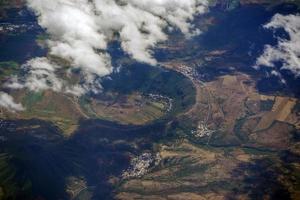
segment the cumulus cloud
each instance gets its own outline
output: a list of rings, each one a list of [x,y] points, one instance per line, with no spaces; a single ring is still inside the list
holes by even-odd
[[[285,69],[289,70],[295,74],[295,76],[300,76],[300,15],[286,15],[276,14],[268,24],[263,26],[268,29],[273,29],[275,30],[281,28],[285,30],[289,37],[286,39],[282,38],[278,38],[278,42],[277,46],[266,45],[263,54],[257,59],[256,63],[256,67],[264,66],[269,67],[273,67],[274,69],[276,63],[280,62],[282,65],[281,69]],[[279,74],[274,72],[273,72],[274,75]]]
[[[19,111],[20,111],[24,110],[23,106],[21,104],[17,103],[14,102],[13,97],[6,93],[2,92],[0,92],[0,106],[5,108],[12,112]]]
[[[111,64],[111,58],[107,50],[107,44],[113,40],[119,40],[123,50],[135,60],[155,65],[156,61],[151,54],[157,43],[167,40],[168,37],[164,30],[170,27],[175,27],[188,37],[198,34],[201,31],[193,27],[192,22],[194,16],[205,12],[208,4],[207,0],[50,0],[27,0],[28,7],[34,11],[38,18],[39,25],[43,27],[50,36],[50,38],[47,42],[49,49],[49,53],[69,61],[72,67],[79,69],[84,78],[84,83],[80,86],[77,85],[66,88],[63,81],[56,77],[55,72],[61,67],[45,58],[35,58],[27,62],[23,67],[28,69],[28,76],[25,81],[11,79],[10,87],[15,88],[27,88],[31,90],[37,90],[52,89],[56,91],[62,91],[78,94],[88,90],[96,90],[102,86],[94,79],[110,74],[113,70]]]
[[[10,84],[9,85],[10,88],[17,89],[27,88],[34,91],[38,91],[43,90],[50,89],[50,88],[55,91],[61,91],[62,87],[62,81],[57,78],[54,71],[60,67],[50,62],[47,58],[43,57],[41,58],[37,58],[30,60],[22,66],[23,70],[27,71],[27,75],[24,80],[17,80],[13,77]]]
[[[70,85],[63,80],[57,77],[56,72],[62,68],[58,65],[45,57],[38,57],[28,61],[22,65],[21,70],[27,75],[23,77],[12,76],[5,86],[12,89],[28,89],[32,91],[36,91],[51,90],[58,92],[63,92],[72,94],[78,96],[82,95],[87,90],[88,84],[82,86],[76,85]],[[100,87],[96,83],[92,83],[89,90],[95,90],[95,93]]]
[[[51,34],[53,39],[48,42],[52,53],[72,60],[75,66],[83,67],[89,71],[101,75],[105,75],[111,72],[109,61],[109,54],[96,52],[97,49],[105,50],[108,42],[114,38],[115,34],[119,35],[123,49],[133,57],[139,61],[155,64],[155,60],[151,55],[151,49],[156,43],[168,39],[163,30],[168,26],[173,26],[179,28],[182,32],[188,36],[200,31],[194,30],[190,22],[195,14],[203,13],[207,5],[207,0],[107,0],[53,0],[50,2],[46,0],[28,0],[28,6],[36,12],[39,18],[39,24],[43,27]]]

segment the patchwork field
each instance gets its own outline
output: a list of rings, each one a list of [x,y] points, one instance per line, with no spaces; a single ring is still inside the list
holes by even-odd
[[[77,129],[79,120],[87,117],[82,111],[78,105],[75,98],[71,96],[67,96],[50,91],[40,92],[33,92],[19,91],[13,94],[16,95],[16,101],[21,102],[26,109],[26,110],[21,112],[15,113],[10,113],[4,110],[3,111],[2,115],[6,115],[6,117],[12,119],[17,116],[17,118],[22,119],[40,119],[51,122],[53,123],[67,135],[71,134],[75,130]]]
[[[290,115],[292,115],[292,111],[295,106],[297,102],[297,99],[285,97],[272,97],[275,98],[274,103],[274,104],[271,111],[264,114],[261,119],[258,125],[256,126],[255,131],[259,131],[267,129],[273,124],[275,120],[288,123],[289,121],[287,120]]]
[[[138,199],[160,199],[164,200],[175,199],[198,199],[202,200],[229,199],[260,199],[263,194],[263,199],[272,199],[277,196],[283,199],[300,199],[299,187],[300,183],[298,177],[300,173],[300,166],[297,159],[300,154],[300,141],[294,137],[299,137],[299,102],[294,98],[283,96],[272,96],[261,94],[257,91],[254,80],[248,75],[240,73],[222,76],[207,82],[198,81],[195,77],[197,76],[187,64],[175,62],[177,63],[167,63],[166,67],[178,71],[191,79],[196,89],[196,102],[191,109],[177,117],[176,123],[172,125],[176,132],[171,139],[165,140],[155,146],[154,151],[158,153],[156,160],[143,176],[126,179],[121,182],[121,186],[117,193],[116,198],[121,200]]]
[[[142,95],[138,93],[132,93],[134,94],[124,96],[112,95],[113,100],[107,101],[103,101],[97,99],[93,99],[91,103],[86,105],[87,109],[88,110],[98,118],[103,119],[114,121],[124,124],[142,125],[163,117],[168,110],[172,105],[168,100],[168,98],[160,97],[162,98],[156,97],[158,98]]]
[[[164,200],[175,199],[198,199],[209,200],[234,198],[243,199],[249,199],[249,195],[258,198],[260,193],[254,189],[258,187],[262,188],[266,198],[271,197],[275,192],[267,186],[261,186],[266,182],[273,185],[278,188],[283,188],[288,187],[295,200],[299,195],[296,191],[297,184],[287,179],[287,177],[266,176],[266,174],[275,172],[279,168],[283,168],[283,162],[276,159],[276,153],[273,153],[244,148],[212,148],[208,146],[199,146],[184,140],[171,145],[162,145],[159,150],[160,160],[158,164],[151,168],[149,172],[143,176],[138,178],[132,178],[123,182],[115,198],[123,200],[136,199],[160,199]],[[270,166],[271,161],[279,164],[277,166]],[[299,168],[295,169],[299,174]]]
[[[122,124],[142,125],[164,117],[172,108],[172,103],[171,99],[161,96],[156,96],[142,95],[138,93],[134,93],[130,95],[125,95],[111,94],[109,99],[102,99],[91,98],[87,100],[85,99],[79,99],[70,95],[59,94],[51,91],[39,92],[26,92],[20,91],[15,94],[17,101],[22,103],[26,110],[22,112],[14,113],[10,113],[3,109],[1,113],[2,117],[9,118],[13,118],[17,116],[20,119],[40,119],[52,122],[58,127],[67,135],[69,135],[75,131],[78,127],[79,121],[85,119],[101,119],[116,122]]]

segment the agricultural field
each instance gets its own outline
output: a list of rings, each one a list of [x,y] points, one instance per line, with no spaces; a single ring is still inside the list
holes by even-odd
[[[111,99],[108,101],[93,99],[89,103],[84,105],[87,111],[92,115],[96,116],[97,118],[104,119],[117,122],[123,124],[142,125],[161,118],[170,110],[171,110],[172,104],[171,100],[163,97],[159,98],[159,97],[155,98],[137,93],[134,93],[130,95],[117,95],[111,94],[110,97]]]
[[[170,144],[166,144],[159,147],[159,164],[153,166],[144,176],[133,178],[124,181],[118,191],[116,198],[124,200],[131,199],[181,199],[202,200],[236,198],[240,199],[259,198],[261,192],[267,198],[271,198],[281,192],[283,199],[288,191],[294,199],[300,198],[297,190],[299,182],[296,175],[293,176],[293,181],[289,179],[287,174],[295,173],[299,174],[300,170],[300,166],[295,163],[291,170],[289,164],[285,164],[283,160],[277,160],[277,153],[247,148],[215,148],[208,146],[194,144],[185,140]],[[280,177],[272,176],[277,173],[281,174],[283,170],[287,172]],[[271,184],[276,190],[270,190],[265,184]],[[290,188],[287,192],[284,188]],[[276,163],[274,166],[270,163]],[[259,187],[259,191],[255,190]]]
[[[52,91],[38,92],[29,92],[19,91],[13,95],[18,95],[18,101],[22,103],[27,109],[24,111],[18,113],[17,118],[22,119],[42,119],[53,123],[63,131],[67,135],[68,135],[75,131],[78,125],[77,125],[80,119],[85,117],[84,113],[81,110],[78,106],[74,97],[70,97],[56,93]],[[3,110],[2,114],[8,118],[14,119],[17,116]]]
[[[300,166],[296,158],[300,151],[300,142],[294,138],[299,126],[299,109],[297,109],[299,102],[294,98],[282,96],[272,96],[259,93],[252,78],[248,75],[241,73],[230,75],[221,76],[214,80],[206,82],[200,82],[194,78],[194,74],[189,73],[188,65],[176,62],[166,64],[166,68],[172,68],[190,78],[196,89],[196,101],[193,107],[178,116],[176,123],[171,129],[177,133],[153,146],[157,154],[151,166],[144,170],[145,174],[141,176],[131,177],[123,180],[116,194],[116,198],[121,200],[134,199],[180,199],[203,200],[235,198],[242,199],[259,198],[262,193],[267,200],[279,195],[283,199],[290,197],[297,200],[300,196],[298,175],[300,171]],[[283,152],[287,152],[285,156],[291,157],[289,161],[284,160]],[[258,186],[261,191],[255,191]],[[271,189],[265,185],[272,185]],[[295,160],[291,156],[295,154]]]
[[[300,57],[285,55],[277,62],[275,58],[295,50],[294,26],[300,18],[300,0],[209,0],[205,3],[194,0],[168,0],[152,1],[112,0],[108,1],[88,0],[27,0],[0,0],[0,81],[1,85],[0,100],[0,200],[54,200],[58,199],[83,200],[99,199],[108,200],[276,200],[299,200],[300,195],[300,79],[298,68],[287,66],[291,58],[296,59]],[[271,24],[280,19],[287,22],[272,28]],[[160,11],[155,11],[144,5],[152,5]],[[275,59],[269,62],[260,63],[268,58]],[[136,13],[142,16],[136,20]]]
[[[127,69],[123,72],[116,74],[116,79],[111,85],[110,81],[102,83],[108,85],[105,90],[96,95],[85,94],[80,98],[71,94],[66,94],[48,90],[35,92],[21,89],[11,93],[15,98],[16,102],[20,102],[27,109],[17,113],[12,113],[3,108],[0,117],[10,119],[41,119],[52,123],[56,126],[68,137],[77,130],[81,121],[92,119],[96,119],[114,122],[125,125],[146,125],[160,120],[164,120],[189,107],[194,102],[194,93],[192,85],[187,78],[182,78],[179,74],[172,71],[155,70],[149,66],[134,66]],[[125,75],[135,76],[138,73],[145,73],[144,78],[127,85],[122,84],[123,79],[133,79],[129,77]],[[76,83],[80,80],[76,75],[72,76],[68,76],[64,73],[59,74],[69,83]],[[53,57],[53,60],[67,67],[67,61]],[[173,82],[178,80],[179,81],[176,87],[169,87]]]
[[[18,100],[27,108],[26,110],[17,114],[18,119],[42,119],[53,123],[63,131],[67,135],[69,135],[75,131],[78,127],[80,120],[89,119],[101,119],[116,122],[122,124],[141,125],[146,124],[159,119],[166,115],[172,108],[172,103],[170,99],[162,97],[163,98],[155,98],[135,93],[131,95],[115,95],[111,100],[99,100],[92,98],[87,100],[79,99],[73,96],[64,95],[50,91],[40,92],[26,92],[20,91],[14,95],[16,95]],[[13,119],[15,116],[5,110],[4,109],[0,115]]]

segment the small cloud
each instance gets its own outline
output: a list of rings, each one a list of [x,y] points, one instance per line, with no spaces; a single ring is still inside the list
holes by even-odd
[[[281,83],[284,84],[286,84],[286,82],[284,78],[282,76],[280,72],[273,70],[271,71],[271,75],[275,76],[279,78]]]
[[[45,57],[37,57],[39,58],[35,58],[28,61],[23,65],[22,66],[22,70],[26,72],[27,74],[23,77],[19,79],[17,78],[19,77],[12,77],[8,83],[7,82],[6,86],[12,89],[19,89],[26,88],[32,91],[39,91],[44,90],[51,89],[54,91],[61,91],[63,86],[62,80],[56,77],[56,73],[55,75],[56,70],[60,68],[61,67],[51,62]]]
[[[22,111],[24,110],[23,106],[19,103],[15,103],[13,97],[6,93],[2,92],[0,92],[0,106],[5,108],[11,112]]]
[[[274,68],[276,63],[282,63],[281,69],[289,70],[296,76],[300,76],[300,15],[286,15],[276,14],[268,24],[264,25],[264,28],[276,30],[276,29],[283,28],[288,35],[288,39],[278,38],[278,43],[276,46],[266,45],[263,54],[259,57],[257,59],[255,68],[259,68],[260,66],[264,66]]]

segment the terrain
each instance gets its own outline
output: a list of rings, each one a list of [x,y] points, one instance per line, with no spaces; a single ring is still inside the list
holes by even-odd
[[[202,36],[209,46],[192,48],[181,42],[164,45],[158,55],[161,55],[163,66],[181,73],[191,80],[196,90],[196,102],[189,110],[180,114],[170,127],[168,138],[153,146],[157,153],[156,158],[143,176],[138,173],[134,176],[126,179],[122,182],[116,194],[116,199],[201,199],[205,200],[214,199],[299,199],[299,169],[299,120],[300,122],[298,88],[289,88],[285,91],[267,91],[258,86],[263,75],[253,71],[246,63],[251,63],[252,56],[247,56],[241,41],[253,41],[250,35],[240,35],[242,30],[237,30],[238,36],[231,32],[228,42],[218,41],[218,36],[223,39],[227,32],[225,27],[218,27],[218,17],[209,16],[199,21],[208,27],[206,35]],[[236,27],[242,26],[243,20],[248,21],[248,27],[251,14],[263,16],[259,11],[252,13],[240,22],[234,21]],[[163,53],[167,49],[175,55],[168,54],[166,59]],[[242,13],[251,12],[252,7],[247,7]],[[233,11],[227,15],[234,16],[240,11]],[[236,38],[240,36],[242,40],[237,43]],[[252,29],[256,26],[254,21]],[[175,37],[175,41],[181,41]]]
[[[194,125],[192,130],[186,129],[182,131],[185,126],[181,125],[173,140],[164,142],[156,146],[159,160],[159,164],[153,166],[144,176],[129,179],[123,182],[116,198],[121,199],[223,199],[229,198],[246,199],[253,199],[265,198],[269,199],[284,198],[299,199],[299,179],[297,175],[300,171],[298,160],[299,150],[299,141],[294,139],[299,133],[299,112],[296,107],[300,104],[296,99],[288,97],[262,95],[257,92],[251,79],[244,74],[222,76],[216,80],[198,86],[199,97],[210,97],[205,99],[198,99],[194,107],[178,120],[180,124],[184,120]],[[294,157],[287,161],[284,157]],[[208,117],[202,115],[208,112]]]
[[[167,42],[160,44],[154,51],[159,62],[157,66],[151,66],[133,61],[118,49],[120,44],[110,44],[113,52],[113,66],[123,66],[100,81],[104,89],[98,94],[89,93],[80,97],[70,94],[65,94],[49,90],[32,92],[25,90],[11,91],[3,86],[10,76],[22,73],[21,66],[23,62],[34,55],[42,55],[68,68],[69,62],[48,55],[44,44],[48,36],[37,26],[35,18],[25,8],[23,17],[6,18],[21,10],[19,2],[1,1],[5,8],[5,13],[1,19],[6,24],[0,34],[1,41],[0,62],[0,74],[1,88],[9,93],[26,107],[26,110],[13,113],[1,107],[0,120],[0,199],[120,199],[124,200],[139,199],[177,200],[260,199],[300,199],[300,122],[299,77],[294,77],[287,73],[283,75],[288,84],[282,85],[279,79],[267,77],[268,68],[257,70],[252,67],[255,60],[266,44],[276,44],[276,39],[272,32],[260,28],[276,13],[299,13],[298,1],[270,1],[210,1],[212,11],[195,19],[196,23],[204,32],[198,36],[187,39],[175,31]],[[79,83],[81,77],[69,77],[61,72],[60,76],[73,83]],[[14,23],[27,25],[14,29],[7,28]]]

